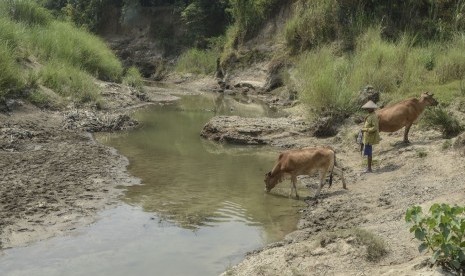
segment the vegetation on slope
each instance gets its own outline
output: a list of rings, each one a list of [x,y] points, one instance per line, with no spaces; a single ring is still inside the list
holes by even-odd
[[[40,100],[39,104],[48,105],[54,105],[42,93],[40,97],[34,93],[41,93],[39,87],[43,86],[51,89],[64,97],[68,97],[77,102],[97,101],[99,97],[98,88],[94,82],[95,78],[112,81],[120,81],[123,75],[123,68],[119,61],[100,38],[74,26],[70,23],[56,20],[49,11],[32,1],[24,0],[8,0],[0,3],[0,51],[2,71],[0,75],[0,96],[6,97],[29,96],[33,100]]]

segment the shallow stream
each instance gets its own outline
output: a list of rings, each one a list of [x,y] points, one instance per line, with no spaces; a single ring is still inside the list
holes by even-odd
[[[178,103],[166,106],[153,106],[137,112],[136,116],[143,126],[130,132],[96,136],[99,141],[116,148],[120,153],[128,157],[130,173],[141,179],[142,184],[128,187],[119,206],[101,213],[98,221],[90,226],[76,230],[69,236],[59,237],[36,243],[27,247],[6,250],[0,258],[0,275],[190,275],[218,275],[244,258],[245,253],[281,239],[296,228],[301,202],[281,196],[265,194],[263,179],[265,172],[270,170],[276,157],[276,151],[269,148],[222,145],[202,139],[199,133],[205,123],[214,115],[273,116],[272,112],[262,105],[254,103],[241,103],[230,98],[210,94],[206,95],[183,96]]]

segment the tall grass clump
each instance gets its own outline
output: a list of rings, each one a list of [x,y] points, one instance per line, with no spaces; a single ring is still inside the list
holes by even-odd
[[[0,41],[7,43],[13,50],[17,49],[20,50],[20,45],[24,44],[26,40],[26,28],[21,24],[16,23],[6,17],[2,17],[0,14]]]
[[[24,85],[24,81],[22,78],[21,71],[19,66],[16,62],[14,53],[7,43],[3,42],[0,42],[0,93],[0,97],[8,95],[11,91],[18,90]]]
[[[11,19],[15,21],[24,23],[28,25],[46,25],[50,23],[53,18],[49,11],[39,5],[35,2],[30,0],[4,0],[0,5],[1,15],[7,14]]]
[[[39,75],[41,82],[47,87],[53,90],[64,97],[68,97],[79,102],[83,103],[91,101],[96,101],[99,97],[98,89],[92,77],[84,71],[81,70],[66,63],[56,61],[52,61],[40,69]]]
[[[132,66],[133,67],[128,68],[124,77],[123,78],[123,84],[133,87],[140,90],[143,86],[143,80],[142,76],[140,72],[136,67]]]
[[[354,77],[361,83],[368,83],[373,85],[379,91],[390,93],[396,91],[403,83],[405,86],[404,77],[404,73],[406,73],[406,66],[411,48],[405,40],[399,44],[392,43],[384,41],[381,37],[381,27],[371,28],[357,39],[356,54],[354,60]]]
[[[312,48],[335,39],[337,18],[337,5],[336,1],[326,1],[319,0],[313,1],[299,2],[296,6],[295,16],[290,19],[286,24],[284,34],[287,45],[294,51],[300,51]]]
[[[450,41],[446,44],[444,44],[442,51],[438,53],[436,71],[440,84],[444,84],[451,81],[456,80],[462,80],[465,76],[465,34],[460,34],[462,35],[457,35]]]
[[[381,38],[381,27],[376,27],[369,29],[357,38],[355,50],[350,53],[341,52],[338,48],[328,45],[311,50],[301,55],[297,63],[295,77],[296,86],[304,102],[318,111],[327,110],[342,111],[349,114],[359,108],[355,100],[361,88],[369,84],[381,93],[384,102],[392,100],[397,100],[418,95],[418,87],[433,86],[437,83],[435,67],[437,62],[439,50],[438,45],[415,46],[415,39],[407,35],[402,36],[396,41],[387,41]]]
[[[444,138],[451,138],[456,136],[462,132],[464,128],[460,123],[456,117],[442,107],[440,105],[439,107],[427,109],[425,112],[423,119],[423,125],[431,127],[437,128],[441,131]]]
[[[65,22],[53,21],[48,28],[43,28],[37,27],[31,29],[30,42],[35,54],[43,60],[58,59],[69,64],[74,66],[78,65],[90,74],[100,79],[112,81],[119,81],[122,75],[123,71],[121,63],[109,49],[101,39],[81,29],[79,29]]]
[[[304,54],[297,64],[296,71],[296,88],[300,91],[303,102],[310,106],[314,107],[316,112],[326,112],[329,110],[339,111],[344,113],[353,111],[353,105],[352,100],[356,91],[348,84],[348,79],[352,70],[350,61],[347,57],[335,55],[331,48],[321,48]]]
[[[286,4],[286,1],[274,0],[229,0],[230,7],[228,10],[235,22],[226,29],[226,41],[224,49],[227,52],[222,54],[222,60],[227,59],[233,51],[238,49],[238,46],[243,44],[246,40],[251,38],[259,29],[270,15],[278,9],[281,5]]]
[[[428,45],[416,45],[415,37],[404,34],[396,41],[386,41],[381,37],[382,30],[380,26],[371,28],[357,38],[355,52],[353,55],[353,70],[350,78],[352,83],[356,85],[362,85],[371,84],[387,99],[402,99],[408,96],[416,96],[418,92],[418,88],[433,85],[438,81],[434,70],[436,63],[438,48],[436,44]]]
[[[216,69],[216,61],[219,55],[218,52],[211,50],[200,50],[195,48],[187,51],[181,55],[176,65],[175,70],[178,72],[200,74],[206,75],[214,73]]]

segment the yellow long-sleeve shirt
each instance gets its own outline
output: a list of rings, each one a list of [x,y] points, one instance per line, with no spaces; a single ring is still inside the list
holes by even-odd
[[[377,116],[375,112],[373,112],[369,114],[365,120],[364,127],[362,128],[363,134],[364,132],[363,139],[363,143],[366,144],[371,145],[378,144],[380,140],[379,131],[379,121]]]

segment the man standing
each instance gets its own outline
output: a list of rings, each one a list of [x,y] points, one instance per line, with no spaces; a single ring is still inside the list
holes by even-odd
[[[379,107],[371,100],[361,107],[364,109],[366,109],[369,114],[365,119],[364,125],[362,129],[363,135],[363,141],[364,149],[363,153],[367,158],[367,167],[365,171],[367,173],[372,173],[372,159],[373,145],[378,144],[380,140],[379,133],[379,121],[375,111]]]

